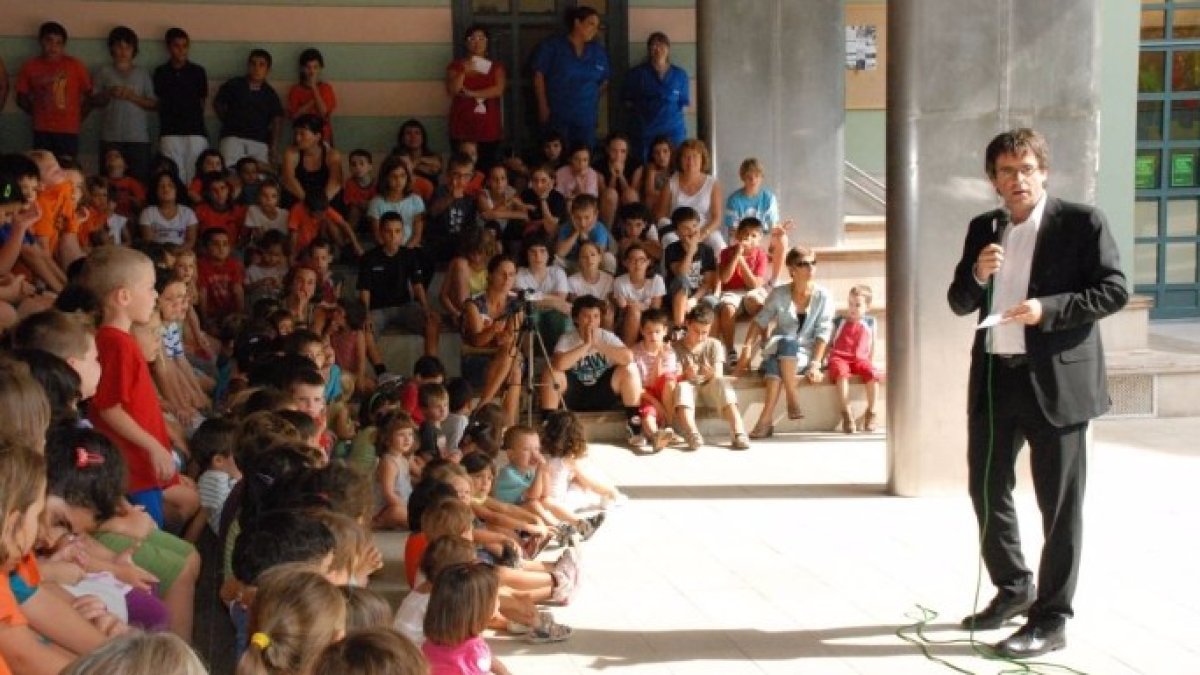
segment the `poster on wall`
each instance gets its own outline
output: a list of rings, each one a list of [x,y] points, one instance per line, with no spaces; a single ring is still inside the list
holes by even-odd
[[[846,69],[856,71],[876,70],[877,66],[877,25],[847,25],[845,29],[846,41]]]

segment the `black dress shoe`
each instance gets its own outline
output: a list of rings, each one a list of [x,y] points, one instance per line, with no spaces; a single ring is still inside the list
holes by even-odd
[[[1032,605],[1036,596],[1036,590],[1032,585],[1024,592],[1015,593],[1007,591],[1000,591],[993,599],[985,609],[978,613],[964,618],[961,623],[961,627],[965,630],[988,630],[998,628],[1014,617],[1025,614]]]
[[[1020,659],[1036,657],[1054,651],[1062,649],[1066,646],[1065,624],[1061,622],[1047,623],[1032,620],[1011,636],[998,643],[995,648],[998,655],[1005,658]]]

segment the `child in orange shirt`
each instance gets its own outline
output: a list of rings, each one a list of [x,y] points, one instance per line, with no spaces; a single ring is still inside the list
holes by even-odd
[[[304,203],[294,205],[290,211],[288,226],[291,233],[291,249],[293,253],[304,250],[319,236],[323,236],[342,246],[348,242],[357,256],[361,256],[364,251],[352,229],[344,218],[329,206],[328,198],[323,192],[314,191],[306,194]]]
[[[242,227],[247,208],[236,203],[233,194],[233,186],[227,174],[219,172],[208,172],[201,177],[203,201],[198,203],[194,210],[199,224],[198,231],[203,233],[213,228],[218,228],[227,234],[231,244],[236,245],[240,240]]]

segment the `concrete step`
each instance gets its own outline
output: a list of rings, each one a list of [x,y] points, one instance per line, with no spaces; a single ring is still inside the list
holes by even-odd
[[[788,420],[785,400],[777,404],[775,414],[775,433],[811,432],[816,433],[840,433],[840,411],[834,386],[826,382],[818,385],[802,384],[798,390],[800,405],[805,415],[801,420]],[[624,414],[618,411],[580,413],[588,431],[588,441],[619,443],[626,442],[626,424]],[[765,390],[761,376],[754,374],[736,379],[735,384],[739,408],[748,431],[752,428],[761,414]],[[728,425],[715,409],[702,408],[698,411],[697,420],[700,431],[705,437],[708,445],[728,446],[730,433]],[[886,420],[886,382],[881,382],[875,409],[877,417],[876,435],[882,435]],[[865,408],[865,390],[856,377],[850,388],[852,406],[859,418]]]
[[[383,568],[371,576],[368,587],[384,596],[393,608],[397,607],[410,590],[404,575],[404,551],[408,533],[404,531],[373,531],[373,540],[380,551],[384,564]]]
[[[886,239],[886,218],[881,215],[847,215],[844,220],[845,243],[853,245],[868,245],[884,247]]]

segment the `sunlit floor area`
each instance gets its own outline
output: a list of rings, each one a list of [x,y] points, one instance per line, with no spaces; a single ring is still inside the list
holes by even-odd
[[[977,574],[975,528],[966,494],[939,498],[898,498],[885,495],[886,450],[882,436],[796,435],[759,442],[745,454],[710,445],[693,454],[668,449],[656,456],[637,457],[616,446],[593,446],[591,461],[631,497],[584,547],[584,584],[570,606],[555,610],[556,617],[576,631],[567,643],[536,646],[499,638],[494,649],[514,673],[744,673],[953,673],[895,634],[916,619],[919,605],[934,611],[923,633],[931,640],[930,653],[967,673],[1001,673],[1012,665],[983,658],[956,626],[975,601]],[[1200,673],[1200,507],[1195,496],[1200,474],[1200,419],[1099,421],[1090,458],[1083,570],[1066,649],[1041,660],[1095,675]],[[1018,497],[1027,550],[1036,553],[1041,538],[1031,490]],[[995,643],[1019,625],[976,635],[982,643]],[[985,578],[978,602],[985,605],[993,593]],[[1069,672],[1042,665],[1029,672]]]

